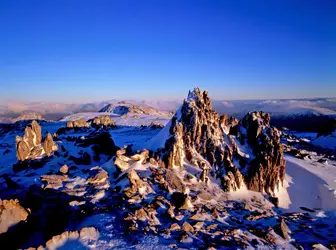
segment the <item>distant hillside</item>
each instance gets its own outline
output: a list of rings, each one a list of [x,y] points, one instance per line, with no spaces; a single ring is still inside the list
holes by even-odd
[[[123,101],[122,101],[115,104],[114,103],[106,105],[105,107],[98,111],[101,112],[107,112],[119,115],[133,114],[134,115],[147,115],[158,116],[170,114],[172,115],[173,114],[166,111],[160,111],[152,107],[145,105],[137,105]]]

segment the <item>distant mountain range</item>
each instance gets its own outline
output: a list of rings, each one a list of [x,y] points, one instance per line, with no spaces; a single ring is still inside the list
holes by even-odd
[[[105,107],[113,108],[116,104],[125,103],[134,110],[142,110],[144,106],[147,109],[154,109],[160,112],[171,112],[175,110],[181,105],[181,101],[147,100],[121,100],[113,99],[111,100],[78,104],[47,103],[33,102],[28,103],[16,102],[11,102],[5,105],[0,105],[0,122],[11,122],[18,119],[23,113],[38,113],[47,120],[58,120],[66,116],[78,113],[89,112],[97,112],[101,110]],[[288,99],[256,100],[213,100],[213,107],[218,113],[225,114],[239,118],[243,117],[247,112],[257,110],[262,110],[271,114],[273,118],[283,118],[301,116],[336,116],[336,98],[317,98],[313,99]]]

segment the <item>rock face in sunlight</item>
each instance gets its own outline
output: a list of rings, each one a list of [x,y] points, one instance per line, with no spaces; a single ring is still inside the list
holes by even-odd
[[[285,163],[283,159],[283,152],[280,140],[280,132],[275,128],[270,127],[270,117],[268,113],[258,112],[249,113],[239,122],[233,118],[229,118],[225,115],[220,116],[212,107],[210,99],[206,91],[202,92],[200,89],[196,88],[189,93],[179,112],[172,118],[169,129],[169,135],[163,148],[158,151],[167,168],[182,168],[186,161],[202,171],[199,179],[204,182],[208,182],[210,174],[220,178],[224,191],[233,191],[238,189],[245,185],[252,190],[273,194],[275,189],[284,178],[285,168]],[[243,148],[248,151],[252,154],[245,153]]]
[[[215,150],[217,146],[223,143],[223,134],[225,123],[220,124],[221,118],[212,108],[210,99],[206,91],[202,93],[197,87],[193,92],[189,92],[188,97],[184,102],[181,108],[181,111],[174,116],[171,121],[171,125],[169,129],[171,136],[167,139],[163,152],[163,160],[168,168],[175,168],[182,167],[184,156],[190,161],[192,161],[200,167],[213,164],[214,162]],[[208,158],[207,162],[204,158]]]
[[[106,115],[100,115],[102,116],[95,117],[92,122],[94,125],[98,126],[111,127],[115,126],[115,122],[114,121],[110,116]]]
[[[42,146],[42,139],[41,128],[39,124],[34,120],[30,125],[26,126],[23,138],[17,135],[16,140],[16,151],[17,157],[19,161],[24,161],[28,159],[35,159],[40,157],[44,155],[49,156],[58,149],[57,144],[55,144],[52,137],[50,133],[46,136]]]
[[[86,120],[80,119],[79,120],[71,121],[67,122],[66,127],[69,128],[88,128],[90,127],[90,123],[85,121]]]

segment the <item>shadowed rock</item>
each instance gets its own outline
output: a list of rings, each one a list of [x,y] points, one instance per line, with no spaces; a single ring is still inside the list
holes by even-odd
[[[53,138],[50,133],[48,133],[43,143],[43,147],[46,155],[47,156],[49,157],[52,153],[58,149],[57,144],[54,143]]]

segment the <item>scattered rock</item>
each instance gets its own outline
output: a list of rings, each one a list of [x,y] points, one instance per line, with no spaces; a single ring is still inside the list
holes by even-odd
[[[68,177],[63,175],[43,175],[40,177],[42,182],[47,182],[47,186],[46,184],[45,188],[58,189],[62,187],[63,187],[63,182],[67,181],[68,179]]]

